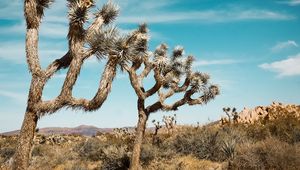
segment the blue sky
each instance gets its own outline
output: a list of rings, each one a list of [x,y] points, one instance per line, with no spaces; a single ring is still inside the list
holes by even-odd
[[[136,28],[138,23],[145,22],[149,24],[151,37],[149,46],[152,50],[158,45],[163,42],[167,43],[171,49],[177,45],[185,46],[185,53],[195,55],[197,60],[193,69],[211,74],[211,81],[218,84],[221,88],[221,94],[213,101],[204,106],[182,107],[177,112],[165,113],[159,112],[154,114],[150,119],[161,119],[162,115],[176,113],[180,124],[194,124],[198,122],[203,123],[221,118],[223,107],[237,107],[239,111],[245,107],[249,108],[259,105],[268,105],[273,101],[300,104],[300,0],[294,0],[250,0],[229,0],[225,1],[213,0],[158,0],[114,0],[121,8],[121,13],[115,24],[120,27],[123,32],[128,32]],[[24,43],[25,27],[22,9],[23,2],[19,0],[0,1],[0,132],[19,129],[22,122],[26,105],[30,77],[25,60]],[[44,117],[39,121],[38,127],[58,126],[63,127],[73,127],[83,124],[101,127],[114,127],[133,126],[137,123],[136,97],[130,85],[126,74],[119,72],[113,84],[112,92],[101,109],[91,113],[84,113],[80,111],[62,110],[52,115]],[[53,60],[64,54],[67,50],[67,29],[66,2],[62,0],[57,0],[46,13],[40,30],[40,51],[41,63],[44,68]],[[75,96],[91,98],[97,89],[98,83],[105,61],[98,61],[93,58],[85,63],[81,74],[74,90]],[[65,71],[60,71],[46,86],[43,99],[51,99],[57,95],[64,79]],[[150,88],[152,82],[149,78],[145,84]],[[96,1],[99,7],[105,1]],[[148,100],[149,104],[156,98]]]

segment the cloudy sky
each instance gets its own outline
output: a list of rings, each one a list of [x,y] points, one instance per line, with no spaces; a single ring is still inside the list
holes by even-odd
[[[121,13],[115,24],[125,32],[132,30],[137,27],[138,23],[145,22],[149,24],[151,37],[150,49],[153,49],[162,42],[167,43],[171,49],[177,45],[185,46],[185,53],[194,55],[197,59],[193,69],[211,74],[211,81],[220,85],[222,94],[205,106],[181,107],[176,113],[180,124],[194,124],[198,122],[203,123],[221,118],[223,107],[237,107],[239,111],[245,107],[249,108],[259,105],[268,105],[273,101],[300,104],[300,0],[250,0],[229,0],[225,1],[211,0],[159,0],[114,0],[121,8]],[[19,129],[23,119],[26,103],[30,78],[26,63],[24,49],[24,41],[25,27],[22,9],[23,2],[19,0],[2,1],[0,3],[0,132]],[[108,99],[100,110],[90,113],[84,113],[80,111],[62,110],[52,115],[44,117],[39,121],[38,127],[58,126],[63,127],[73,127],[83,124],[101,127],[114,127],[133,126],[137,123],[136,97],[130,85],[126,74],[119,72],[113,84],[112,92]],[[65,0],[57,0],[46,13],[41,27],[40,36],[39,52],[42,66],[46,67],[51,61],[63,55],[67,50],[67,9]],[[90,98],[94,95],[105,61],[98,61],[92,58],[85,63],[81,74],[74,90],[75,96]],[[66,71],[60,71],[46,86],[43,98],[50,99],[57,96],[62,85]],[[162,115],[171,113],[159,113],[154,114],[151,119],[161,119]],[[150,88],[152,81],[146,79],[146,86]],[[99,8],[105,1],[96,1]]]

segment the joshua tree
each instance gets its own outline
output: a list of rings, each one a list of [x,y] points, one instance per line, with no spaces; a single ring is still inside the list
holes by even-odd
[[[38,51],[39,31],[39,27],[45,10],[52,2],[52,0],[24,0],[24,13],[27,25],[26,42],[26,56],[29,70],[32,76],[29,92],[27,106],[14,159],[13,169],[25,169],[29,166],[30,152],[32,147],[32,143],[38,119],[47,114],[51,114],[62,108],[80,109],[86,111],[94,111],[100,108],[103,103],[106,99],[111,89],[112,82],[116,74],[117,64],[123,65],[124,57],[123,52],[124,38],[119,36],[117,29],[108,25],[114,20],[118,13],[118,8],[110,2],[104,5],[100,10],[96,11],[93,20],[89,26],[86,23],[90,9],[94,6],[93,0],[67,0],[69,10],[68,14],[69,20],[68,43],[69,47],[65,55],[53,61],[47,68],[43,69],[40,64]],[[94,55],[101,59],[106,58],[107,60],[104,71],[103,71],[97,92],[91,100],[81,98],[79,99],[73,97],[72,92],[74,86],[81,69],[83,62]],[[43,88],[48,81],[58,70],[69,68],[60,92],[58,96],[52,100],[46,101],[42,101]],[[139,49],[131,47],[131,54],[135,54]],[[132,38],[131,43],[133,43],[139,38]]]
[[[231,124],[233,120],[233,123],[238,123],[239,116],[237,110],[236,112],[236,108],[234,106],[232,109],[228,107],[224,108],[223,107],[223,112],[225,112],[226,116],[227,114],[228,119],[224,118],[221,119],[222,124],[226,124],[227,121],[230,125]]]
[[[168,134],[174,133],[173,132],[174,128],[175,130],[175,126],[177,123],[176,118],[176,114],[173,115],[175,116],[163,116],[163,121],[167,130]]]
[[[129,62],[126,63],[121,67],[128,72],[131,84],[138,98],[137,104],[138,114],[138,121],[134,146],[132,154],[130,169],[135,170],[139,168],[139,161],[141,149],[141,146],[148,118],[150,114],[159,111],[176,111],[180,106],[187,105],[198,105],[205,104],[219,94],[218,86],[209,84],[209,75],[204,73],[196,72],[192,72],[192,64],[194,60],[193,56],[183,57],[183,48],[179,46],[175,48],[170,58],[167,53],[168,45],[162,44],[157,47],[154,53],[148,52],[147,49],[148,38],[146,25],[144,24],[140,26],[139,31],[133,33],[132,38],[133,39],[127,38],[128,43],[129,42],[138,37],[142,40],[135,44],[145,51],[136,55],[132,55],[129,50],[123,54],[129,54]],[[143,79],[150,75],[150,71],[154,74],[155,85],[146,91],[143,85]],[[158,101],[148,106],[145,105],[145,100],[154,94],[158,95]],[[171,104],[167,104],[166,100],[178,93],[182,93],[183,97]]]
[[[155,127],[153,128],[155,128],[154,131],[152,138],[152,144],[157,144],[158,146],[159,143],[159,139],[157,135],[158,135],[158,132],[160,128],[161,130],[162,126],[159,121],[153,120],[152,119],[152,123],[153,123]]]

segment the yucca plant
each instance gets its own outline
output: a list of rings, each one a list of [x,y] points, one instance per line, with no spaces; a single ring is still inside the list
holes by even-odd
[[[233,140],[224,140],[222,145],[221,148],[221,149],[224,154],[226,158],[231,160],[234,159],[235,153],[236,141],[232,139]]]

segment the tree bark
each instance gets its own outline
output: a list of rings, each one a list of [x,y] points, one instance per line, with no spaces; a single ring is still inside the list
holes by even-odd
[[[13,164],[12,166],[14,170],[24,170],[28,168],[30,159],[31,157],[31,151],[33,144],[33,140],[38,120],[38,112],[34,109],[34,105],[40,101],[44,85],[44,81],[35,77],[33,77],[31,83],[28,98],[27,106],[22,126],[20,132],[17,146],[15,155],[14,156]]]
[[[27,109],[20,133],[18,144],[17,146],[13,164],[13,169],[16,170],[24,170],[28,168],[29,164],[30,157],[31,151],[33,144],[33,140],[38,118],[36,113],[28,110],[29,109]]]
[[[138,102],[139,118],[137,126],[135,140],[133,148],[133,150],[131,158],[130,170],[138,170],[140,166],[140,161],[141,147],[143,140],[144,135],[146,127],[146,123],[148,119],[149,114],[146,113],[144,107],[144,101],[140,101],[140,99]]]

